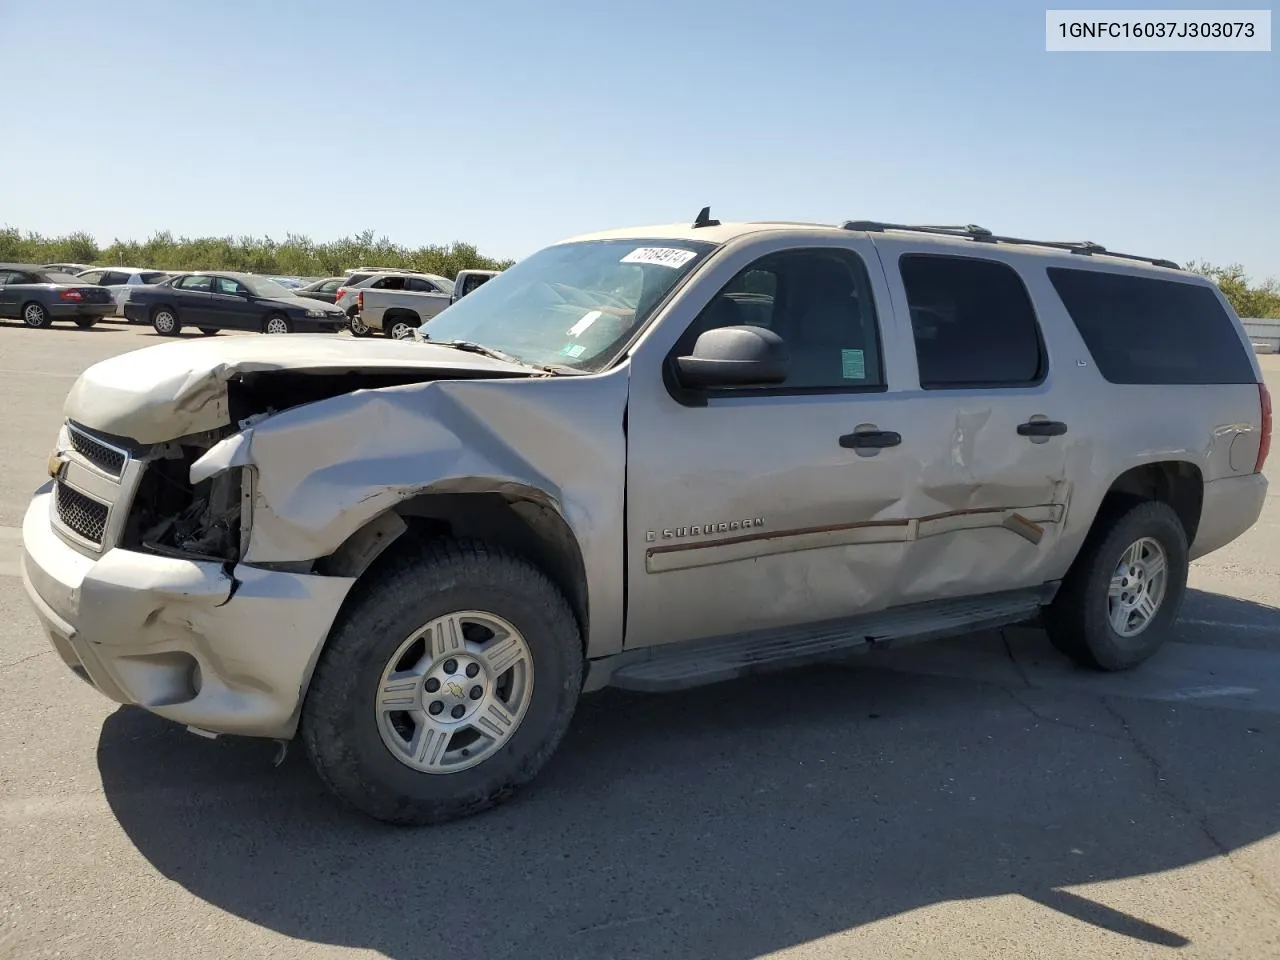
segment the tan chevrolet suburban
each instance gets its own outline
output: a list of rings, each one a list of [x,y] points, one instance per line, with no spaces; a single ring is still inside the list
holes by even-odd
[[[354,807],[389,823],[432,824],[487,809],[532,779],[557,748],[581,694],[610,685],[657,692],[983,627],[1039,621],[1062,652],[1088,669],[1125,670],[1149,658],[1166,638],[1184,592],[1189,562],[1238,538],[1261,514],[1271,403],[1240,322],[1214,285],[1167,262],[1111,252],[1095,244],[1024,241],[975,227],[717,222],[704,210],[693,223],[610,231],[553,244],[471,291],[407,341],[252,337],[162,344],[92,365],[72,387],[49,471],[24,520],[24,582],[51,642],[69,667],[107,696],[204,732],[301,741],[323,780]]]

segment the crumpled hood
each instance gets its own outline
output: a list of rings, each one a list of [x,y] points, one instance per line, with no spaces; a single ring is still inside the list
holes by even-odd
[[[332,374],[364,371],[421,374],[423,380],[529,373],[528,368],[441,346],[411,341],[359,339],[333,335],[293,335],[224,337],[171,342],[140,349],[92,365],[76,380],[64,405],[64,415],[84,427],[144,443],[157,443],[226,426],[231,422],[227,383],[240,375],[274,371]]]

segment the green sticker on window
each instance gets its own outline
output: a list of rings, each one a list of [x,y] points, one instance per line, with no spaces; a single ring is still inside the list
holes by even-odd
[[[578,344],[567,344],[560,352],[561,355],[566,356],[572,359],[576,359],[582,356],[586,350],[585,346]]]
[[[841,353],[842,365],[842,379],[857,380],[865,379],[865,362],[864,351],[859,349],[843,349]]]

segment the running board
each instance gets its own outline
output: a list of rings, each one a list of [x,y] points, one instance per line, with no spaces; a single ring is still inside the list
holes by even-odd
[[[645,692],[671,691],[724,681],[748,674],[843,658],[852,654],[880,649],[899,643],[929,640],[1024,622],[1034,618],[1056,590],[1056,583],[1033,589],[1006,592],[979,597],[928,602],[825,623],[763,631],[653,647],[592,662],[585,691],[610,686]]]

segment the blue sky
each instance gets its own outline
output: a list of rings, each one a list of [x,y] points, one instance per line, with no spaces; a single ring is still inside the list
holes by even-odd
[[[559,237],[599,228],[691,218],[707,202],[721,219],[887,219],[920,222],[976,222],[1001,232],[1055,239],[1090,239],[1122,251],[1243,265],[1254,277],[1280,276],[1280,54],[1046,54],[1043,5],[1014,3],[689,0],[438,3],[427,0],[255,0],[120,0],[116,4],[0,0],[4,87],[10,105],[0,159],[0,223],[52,234],[83,228],[101,239],[137,238],[163,228],[182,234],[304,234],[327,240],[369,228],[407,245],[469,240],[491,255],[520,257]]]

